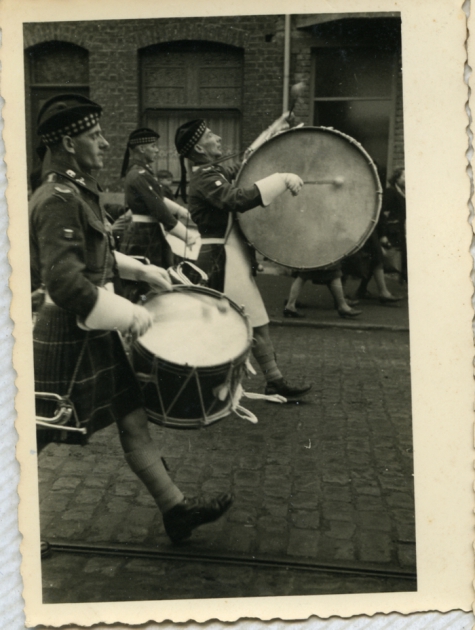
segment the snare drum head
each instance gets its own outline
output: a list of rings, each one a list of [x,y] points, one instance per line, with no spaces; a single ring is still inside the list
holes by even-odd
[[[220,365],[233,361],[249,348],[251,338],[249,325],[236,306],[225,296],[201,287],[178,287],[174,291],[154,296],[144,305],[152,313],[154,325],[137,341],[155,356],[177,365],[203,367]]]
[[[381,189],[376,170],[369,156],[356,141],[334,130],[316,127],[303,127],[285,132],[274,137],[259,148],[251,157],[240,173],[237,184],[241,187],[250,186],[255,182],[276,172],[295,173],[303,179],[305,185],[297,197],[293,197],[288,190],[266,208],[260,207],[239,215],[239,222],[248,241],[262,254],[271,260],[288,267],[304,269],[314,269],[331,265],[359,249],[370,235],[378,219],[381,200]]]

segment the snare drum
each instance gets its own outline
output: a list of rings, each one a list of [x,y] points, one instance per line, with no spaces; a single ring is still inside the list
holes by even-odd
[[[144,396],[144,405],[150,420],[160,425],[175,428],[200,428],[229,415],[235,403],[235,398],[246,370],[246,361],[250,352],[252,340],[252,331],[243,310],[221,293],[204,287],[178,285],[171,291],[152,296],[144,305],[153,316],[153,326],[141,337],[134,342],[132,349],[133,366]]]
[[[244,234],[251,245],[267,258],[284,266],[302,270],[308,270],[327,267],[354,253],[362,247],[377,223],[380,211],[382,190],[375,166],[370,157],[357,141],[336,130],[322,127],[300,127],[276,135],[256,150],[243,166],[237,179],[237,186],[245,187],[275,172],[295,173],[303,179],[304,185],[298,196],[292,196],[290,191],[286,191],[265,208],[261,207],[239,215],[239,223]]]

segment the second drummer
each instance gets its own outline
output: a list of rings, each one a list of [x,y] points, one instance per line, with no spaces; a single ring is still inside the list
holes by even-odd
[[[129,136],[120,176],[125,177],[125,199],[127,206],[133,211],[133,229],[126,237],[121,248],[124,253],[134,256],[142,256],[149,259],[151,263],[160,267],[167,268],[173,264],[173,253],[165,237],[162,227],[168,232],[189,244],[193,244],[196,238],[178,219],[186,219],[190,216],[187,209],[165,199],[164,191],[154,175],[151,166],[157,156],[159,134],[148,128],[139,128],[132,132]]]
[[[245,241],[233,216],[234,212],[244,212],[260,206],[267,206],[278,196],[288,190],[296,196],[303,185],[301,178],[291,173],[276,173],[257,182],[249,188],[239,188],[231,184],[239,169],[239,165],[227,169],[213,162],[222,156],[221,138],[210,130],[204,120],[198,119],[186,123],[177,129],[175,143],[182,165],[182,195],[186,195],[186,177],[183,159],[188,158],[192,164],[188,200],[192,219],[197,224],[202,240],[202,245],[197,263],[209,276],[211,288],[223,292],[239,305],[244,305],[246,314],[250,317],[254,337],[253,354],[266,379],[265,394],[278,394],[288,398],[297,398],[310,390],[310,385],[297,386],[286,383],[276,362],[275,353],[269,332],[269,319],[253,275],[252,252]]]

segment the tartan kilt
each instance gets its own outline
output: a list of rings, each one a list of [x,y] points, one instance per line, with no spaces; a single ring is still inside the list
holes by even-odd
[[[160,267],[167,268],[173,265],[173,253],[164,235],[161,227],[159,223],[145,223],[135,222],[132,226],[121,242],[121,252],[128,255],[135,256],[143,256],[149,259],[152,264]]]
[[[87,428],[87,436],[121,418],[143,405],[140,389],[118,333],[114,331],[82,331],[77,324],[75,315],[51,304],[45,304],[39,312],[33,332],[34,356],[35,391],[66,395],[70,387],[82,349],[84,349],[69,398],[74,406],[80,426]],[[48,401],[36,400],[36,412],[38,416],[51,417],[54,413],[55,404]],[[44,430],[48,433],[59,434],[64,433],[57,430]],[[76,435],[68,433],[68,437]]]
[[[225,246],[220,244],[202,244],[199,255],[196,263],[204,272],[208,274],[208,287],[220,292],[224,292],[225,277],[226,257]]]

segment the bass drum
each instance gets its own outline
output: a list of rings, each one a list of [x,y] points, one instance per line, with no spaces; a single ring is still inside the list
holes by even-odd
[[[265,257],[281,265],[295,269],[308,270],[328,267],[359,250],[371,234],[378,220],[381,205],[382,189],[374,163],[361,145],[352,138],[331,128],[319,127],[300,127],[276,135],[256,150],[244,164],[237,178],[237,186],[242,187],[250,186],[255,182],[276,172],[297,173],[304,182],[304,187],[296,198],[288,191],[281,195],[266,208],[260,207],[239,215],[239,223],[248,242]]]

